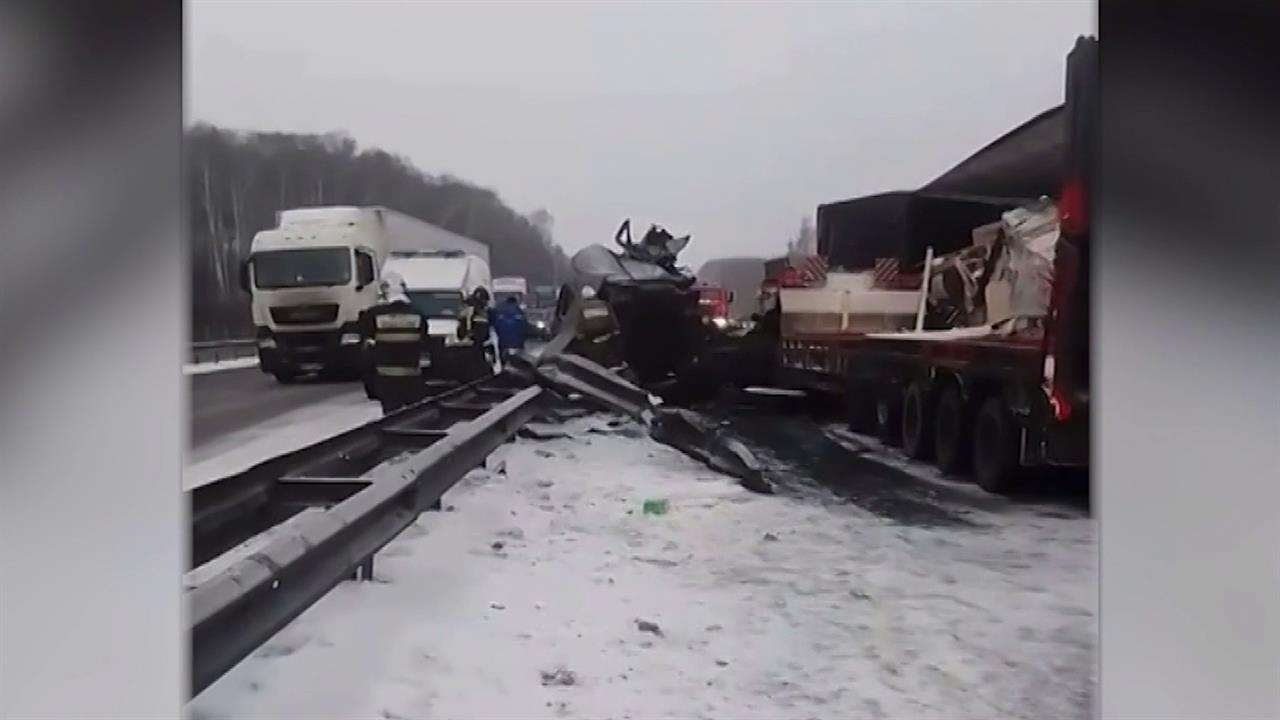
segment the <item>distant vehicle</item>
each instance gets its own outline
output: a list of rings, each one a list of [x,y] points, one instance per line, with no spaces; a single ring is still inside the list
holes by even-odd
[[[478,288],[484,288],[492,297],[493,291],[488,262],[481,257],[456,250],[439,251],[409,251],[392,253],[383,268],[383,273],[395,272],[404,279],[408,295],[417,310],[426,318],[430,349],[428,360],[432,366],[431,377],[443,379],[460,379],[471,376],[469,364],[474,358],[474,349],[469,339],[458,337],[459,320],[466,300]]]
[[[723,329],[727,327],[732,319],[730,307],[735,294],[721,287],[704,285],[699,287],[699,305],[700,313],[705,321],[718,329]]]
[[[257,233],[252,242],[250,255],[241,268],[240,285],[251,294],[261,369],[284,383],[310,372],[355,379],[361,365],[362,347],[357,322],[360,313],[377,301],[379,269],[393,251],[441,249],[458,249],[488,260],[488,246],[398,212],[381,207],[330,206],[291,209],[278,212],[276,227]]]
[[[536,339],[547,340],[551,338],[555,312],[554,306],[548,307],[534,307],[526,308],[525,313],[528,320],[530,337]]]
[[[554,308],[556,304],[558,293],[558,288],[553,285],[537,285],[533,289],[530,299],[531,306],[535,308]]]
[[[522,277],[507,276],[493,279],[493,288],[494,304],[500,304],[510,297],[515,297],[522,308],[528,306],[529,293],[527,280]]]

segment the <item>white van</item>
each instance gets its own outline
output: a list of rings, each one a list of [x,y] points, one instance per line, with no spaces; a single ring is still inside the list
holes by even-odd
[[[493,283],[494,305],[500,304],[510,297],[515,297],[520,306],[524,309],[528,304],[528,283],[526,278],[514,276],[494,278]]]
[[[355,378],[361,367],[362,346],[357,321],[361,313],[377,301],[379,270],[393,251],[458,248],[487,257],[488,247],[402,213],[380,207],[329,206],[291,209],[278,212],[277,227],[256,233],[241,275],[241,286],[252,295],[252,310],[259,348],[260,368],[285,383],[304,373],[317,372]]]
[[[427,321],[427,328],[433,349],[433,376],[444,379],[461,379],[468,374],[466,364],[474,358],[474,349],[469,339],[458,337],[459,319],[467,299],[479,288],[484,288],[492,301],[493,289],[489,265],[484,259],[460,250],[392,252],[382,269],[383,274],[394,272],[404,279],[409,299]]]

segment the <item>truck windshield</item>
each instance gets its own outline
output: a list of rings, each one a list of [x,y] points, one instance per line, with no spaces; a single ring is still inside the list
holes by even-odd
[[[408,291],[408,295],[413,305],[423,316],[431,318],[454,318],[460,315],[463,304],[461,294],[455,291]]]
[[[257,253],[253,256],[253,273],[256,286],[261,289],[271,289],[346,285],[352,279],[352,252],[346,248],[311,248],[307,249],[269,251]]]

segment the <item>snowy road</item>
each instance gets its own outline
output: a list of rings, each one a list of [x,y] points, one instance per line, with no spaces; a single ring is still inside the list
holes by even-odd
[[[382,416],[379,405],[367,399],[359,383],[302,382],[296,385],[281,386],[255,369],[231,370],[192,377],[191,423],[192,443],[187,455],[183,475],[183,489],[189,489],[244,470],[259,462],[300,448]]]
[[[344,583],[191,704],[195,718],[729,718],[1087,718],[1094,681],[1095,546],[1093,521],[1070,500],[1007,502],[908,470],[874,473],[869,450],[838,431],[751,417],[739,428],[758,448],[783,493],[760,497],[625,426],[611,430],[600,417],[575,421],[570,438],[507,444],[444,498],[453,511],[427,514],[379,555],[373,583]],[[643,515],[642,502],[654,496],[670,500],[666,516]],[[760,438],[771,422],[779,432]]]
[[[352,397],[365,399],[360,383],[344,383],[304,380],[292,385],[283,385],[253,366],[206,373],[188,375],[190,386],[191,446],[195,452],[229,434],[269,421],[296,410],[333,399]]]

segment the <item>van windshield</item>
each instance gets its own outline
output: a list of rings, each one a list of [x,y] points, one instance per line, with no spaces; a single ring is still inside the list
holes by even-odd
[[[461,294],[455,291],[409,291],[407,294],[410,300],[419,313],[428,318],[454,318],[460,315],[463,304]]]
[[[495,291],[494,296],[494,300],[495,304],[502,304],[509,298],[514,298],[523,306],[525,299],[524,293],[516,291]]]
[[[340,286],[348,284],[352,278],[352,256],[349,248],[316,248],[267,251],[253,254],[253,272],[256,288],[271,289],[324,286]]]

